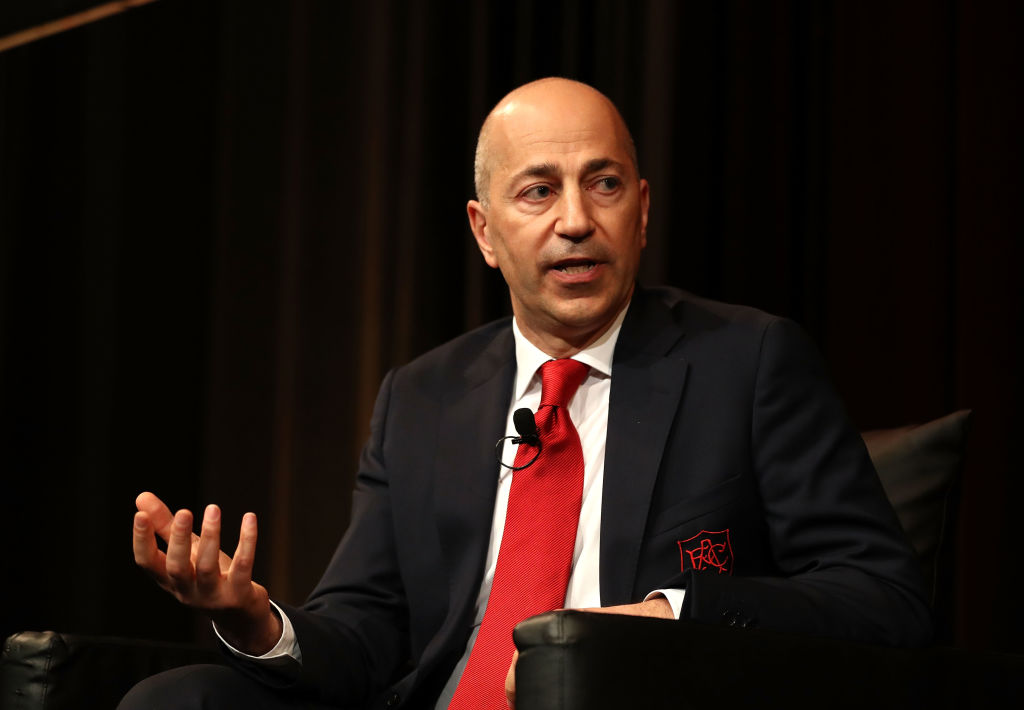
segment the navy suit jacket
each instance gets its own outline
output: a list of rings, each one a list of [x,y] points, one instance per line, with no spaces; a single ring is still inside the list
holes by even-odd
[[[755,310],[713,302],[673,289],[644,290],[638,287],[625,319],[613,360],[601,525],[600,588],[603,605],[637,602],[654,588],[685,587],[684,617],[715,623],[762,627],[896,645],[922,644],[929,637],[929,617],[918,567],[858,435],[850,425],[814,348],[793,323]],[[497,484],[494,442],[504,431],[515,369],[514,347],[509,318],[470,332],[388,374],[381,386],[356,484],[352,522],[315,592],[302,608],[285,607],[296,633],[303,660],[273,674],[254,670],[264,682],[301,691],[344,707],[384,707],[398,698],[407,707],[430,707],[467,644],[484,567]]]

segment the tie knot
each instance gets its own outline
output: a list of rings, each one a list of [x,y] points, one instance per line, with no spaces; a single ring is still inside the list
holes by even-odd
[[[542,390],[541,399],[541,406],[550,405],[565,408],[586,376],[590,367],[573,359],[566,358],[547,361],[541,367]]]

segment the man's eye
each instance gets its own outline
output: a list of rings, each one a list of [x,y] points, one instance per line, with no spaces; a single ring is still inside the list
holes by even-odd
[[[594,183],[594,188],[602,192],[612,192],[619,188],[622,183],[620,179],[616,177],[602,177]]]
[[[550,187],[546,185],[537,185],[527,189],[522,193],[522,197],[528,200],[543,200],[550,196],[552,192]]]

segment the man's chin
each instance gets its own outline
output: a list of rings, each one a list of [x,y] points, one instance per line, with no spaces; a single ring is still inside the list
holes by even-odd
[[[565,332],[580,336],[587,336],[594,335],[607,329],[616,318],[620,309],[606,298],[587,297],[572,299],[570,303],[566,303],[554,313],[554,317],[558,324]]]

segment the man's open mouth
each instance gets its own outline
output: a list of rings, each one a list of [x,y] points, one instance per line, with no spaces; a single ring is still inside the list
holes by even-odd
[[[556,266],[555,268],[560,271],[567,274],[577,274],[584,273],[592,269],[596,266],[596,262],[588,261],[587,262],[583,262],[563,264]]]

